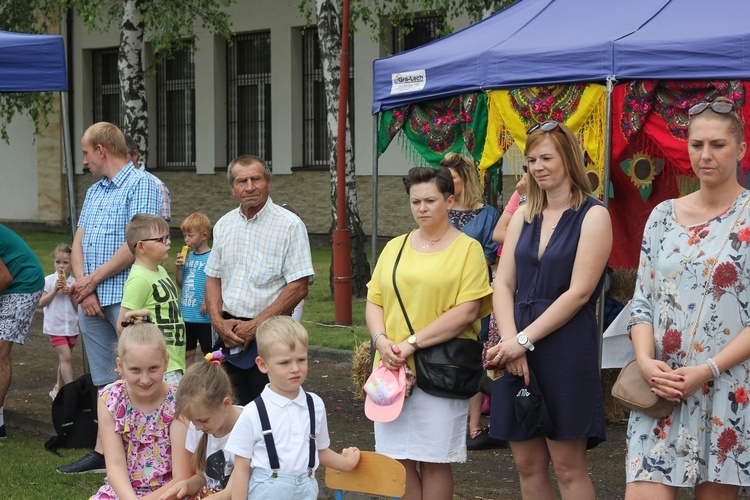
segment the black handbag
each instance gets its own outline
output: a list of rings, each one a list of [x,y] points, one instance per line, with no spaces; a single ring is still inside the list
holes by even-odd
[[[453,399],[468,399],[478,393],[484,376],[484,371],[482,365],[482,343],[477,340],[461,338],[455,338],[445,342],[416,351],[414,357],[417,374],[417,386],[426,393],[434,396]],[[407,314],[396,283],[396,271],[403,249],[409,235],[405,237],[394,264],[393,273],[393,286],[411,335],[415,334]]]

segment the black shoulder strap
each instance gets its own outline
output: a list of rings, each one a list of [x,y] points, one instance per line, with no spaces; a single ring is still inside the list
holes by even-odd
[[[267,411],[262,396],[258,396],[254,401],[256,405],[261,423],[263,431],[264,440],[267,448],[270,466],[273,472],[272,477],[278,477],[278,471],[280,467],[278,456],[272,434],[272,432]]]
[[[315,419],[315,409],[313,399],[309,393],[305,393],[307,402],[310,420],[310,428],[309,451],[308,472],[308,476],[312,476],[314,470],[316,457],[316,446],[315,442],[316,438]]]
[[[266,408],[263,400],[260,395],[254,401],[256,405],[261,423],[264,439],[267,449],[270,465],[273,472],[272,477],[278,477],[278,472],[280,465]],[[310,422],[309,456],[308,467],[308,475],[311,476],[314,470],[316,457],[316,448],[315,441],[316,437],[315,424],[315,409],[313,400],[309,393],[305,393],[308,407]]]
[[[401,246],[398,254],[394,263],[392,278],[394,291],[396,295],[409,330],[410,334],[414,336],[414,331],[407,314],[401,297],[397,287],[396,278],[396,271],[405,245],[410,233],[405,236]]]

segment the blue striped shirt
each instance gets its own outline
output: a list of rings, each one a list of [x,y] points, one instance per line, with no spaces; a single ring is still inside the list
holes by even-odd
[[[108,261],[125,242],[125,229],[128,222],[136,213],[148,213],[160,216],[159,193],[157,186],[148,175],[137,170],[130,161],[111,181],[105,177],[94,184],[88,189],[77,226],[85,229],[82,242],[85,274],[90,274]],[[101,306],[105,306],[121,302],[123,286],[128,276],[129,268],[99,283],[97,293]]]

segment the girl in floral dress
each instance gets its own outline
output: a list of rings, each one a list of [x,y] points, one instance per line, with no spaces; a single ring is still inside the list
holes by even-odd
[[[122,324],[126,327],[120,336],[117,349],[117,367],[122,379],[101,389],[98,407],[99,433],[103,445],[107,471],[106,483],[90,499],[124,499],[143,498],[156,499],[171,485],[170,481],[190,476],[189,459],[184,451],[186,426],[175,418],[175,388],[164,382],[163,377],[168,361],[164,337],[158,327],[150,322],[147,310],[128,311]]]
[[[663,419],[654,419],[634,410],[630,416],[627,437],[627,499],[654,498],[675,498],[678,487],[694,487],[696,499],[737,498],[740,486],[750,484],[750,451],[746,444],[750,437],[747,390],[750,385],[750,315],[748,309],[750,298],[750,194],[737,182],[737,167],[746,152],[742,124],[730,100],[721,97],[712,103],[700,102],[689,109],[688,149],[692,166],[701,186],[699,190],[682,198],[663,202],[654,209],[645,227],[638,280],[632,306],[630,331],[638,366],[656,394],[676,403],[671,415]]]

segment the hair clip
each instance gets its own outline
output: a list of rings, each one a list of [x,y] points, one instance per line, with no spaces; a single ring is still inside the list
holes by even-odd
[[[224,354],[219,350],[217,350],[212,352],[205,355],[205,358],[207,362],[216,363],[214,364],[221,365],[221,360],[224,359]]]

